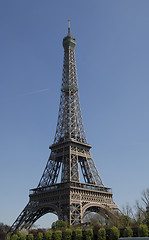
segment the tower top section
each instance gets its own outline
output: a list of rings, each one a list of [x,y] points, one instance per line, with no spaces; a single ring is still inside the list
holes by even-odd
[[[66,49],[70,47],[73,48],[75,48],[76,42],[74,37],[72,35],[71,37],[70,30],[70,20],[68,20],[68,32],[67,36],[63,39],[63,45],[64,49]]]
[[[68,32],[67,36],[63,38],[64,56],[63,68],[62,81],[61,94],[58,119],[56,130],[56,133],[54,141],[54,145],[55,144],[72,139],[78,141],[78,142],[87,144],[82,118],[80,103],[78,89],[77,73],[76,69],[75,54],[75,47],[76,43],[75,38],[71,36],[70,31],[70,21],[68,21]]]

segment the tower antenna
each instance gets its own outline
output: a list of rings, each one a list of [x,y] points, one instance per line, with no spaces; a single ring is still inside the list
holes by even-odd
[[[68,35],[70,35],[70,20],[68,20]]]

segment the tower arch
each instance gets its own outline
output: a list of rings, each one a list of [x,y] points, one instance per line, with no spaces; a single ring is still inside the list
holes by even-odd
[[[106,204],[98,203],[87,203],[82,209],[82,218],[85,219],[85,218],[88,214],[93,213],[99,214],[99,217],[100,215],[103,219],[104,217],[105,223],[105,224],[109,224],[107,223],[110,222],[111,218],[116,216],[115,213],[114,209],[112,209],[108,206]]]

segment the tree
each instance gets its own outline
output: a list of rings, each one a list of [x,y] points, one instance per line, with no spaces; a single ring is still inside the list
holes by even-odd
[[[53,240],[61,240],[62,238],[62,231],[60,230],[56,230],[53,234]]]
[[[18,240],[19,238],[20,237],[16,234],[14,234],[11,236],[11,240]]]
[[[53,230],[66,228],[67,226],[67,222],[66,221],[58,220],[57,221],[52,223],[52,228]]]
[[[42,232],[38,232],[36,236],[36,240],[42,240],[43,238],[43,233]]]
[[[120,217],[120,223],[121,227],[126,228],[124,227],[128,227],[132,225],[134,220],[134,216],[133,211],[131,207],[127,202],[125,206],[123,206],[122,211],[123,213]]]
[[[19,235],[23,234],[28,235],[28,231],[29,232],[27,229],[24,228],[18,231],[17,232],[18,236]]]
[[[19,236],[19,240],[26,240],[26,234],[20,234]]]
[[[149,188],[148,188],[142,192],[141,201],[140,203],[140,201],[136,201],[136,210],[135,219],[138,226],[141,224],[145,223],[146,224],[149,226],[149,210],[148,212],[149,204]]]
[[[120,217],[120,221],[121,225],[120,223],[121,227],[123,227],[124,228],[130,226],[130,218],[127,216],[122,214]]]
[[[74,229],[74,225],[70,225],[69,228],[69,230],[70,228],[73,233]]]
[[[138,226],[143,223],[143,222],[145,218],[145,212],[144,208],[140,202],[140,201],[137,200],[135,206],[136,211],[134,217],[136,226],[137,225]]]
[[[121,226],[121,217],[120,213],[116,212],[114,214],[110,214],[107,221],[106,225],[109,225],[109,227],[113,227],[114,226],[118,228],[122,227]]]
[[[101,226],[105,225],[105,218],[98,213],[92,212],[90,212],[85,216],[84,221],[85,222],[90,223],[92,225],[96,225],[98,222],[100,225]]]
[[[66,229],[63,233],[63,240],[71,240],[72,233],[71,229]]]
[[[148,188],[142,192],[142,197],[141,198],[145,206],[146,209],[149,205],[149,188]]]
[[[53,230],[56,230],[56,222],[53,222],[51,227],[52,227]]]
[[[82,238],[82,230],[79,228],[78,227],[75,231],[74,238],[74,240],[81,240]]]
[[[31,232],[30,235],[29,233],[27,239],[30,240],[34,240],[34,236]]]
[[[9,233],[7,233],[6,238],[6,240],[10,240],[11,236],[11,234]]]
[[[132,237],[133,235],[133,231],[130,227],[126,227],[124,230],[123,235],[123,237]]]
[[[9,230],[10,228],[11,227],[3,223],[0,223],[0,231],[7,233]]]
[[[90,228],[88,228],[85,232],[85,239],[88,240],[92,240],[93,236],[93,230]]]
[[[44,240],[52,240],[52,231],[50,230],[46,232],[45,232],[44,236]]]
[[[148,237],[148,228],[145,224],[141,224],[139,227],[138,232],[139,237]]]
[[[143,224],[147,225],[149,229],[149,211],[146,211],[146,215],[144,221],[143,219]]]
[[[98,231],[97,236],[97,240],[106,240],[106,232],[104,228],[100,228]]]
[[[117,227],[113,226],[111,229],[110,234],[110,240],[118,240],[119,238],[120,233]]]

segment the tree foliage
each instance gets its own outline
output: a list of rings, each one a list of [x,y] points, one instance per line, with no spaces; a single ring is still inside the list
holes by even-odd
[[[142,200],[137,200],[135,204],[135,208],[133,209],[132,209],[127,202],[126,206],[122,209],[123,214],[120,218],[120,223],[121,227],[139,227],[139,225],[144,224],[146,224],[149,228],[149,188],[147,188],[147,189],[143,191],[140,199]]]
[[[85,232],[85,239],[88,240],[92,240],[93,238],[93,230],[90,228],[88,228]]]
[[[46,232],[45,232],[44,236],[44,240],[52,240],[52,231],[50,230]]]
[[[131,224],[131,218],[127,215],[122,214],[120,217],[120,221],[121,225],[120,223],[121,227],[123,227],[124,228],[130,226]]]
[[[11,227],[3,223],[0,223],[0,232],[5,232],[6,234],[9,230],[10,228]]]
[[[118,240],[119,238],[120,233],[118,228],[114,226],[113,226],[110,231],[110,240]]]
[[[142,192],[141,201],[138,201],[137,199],[136,204],[136,211],[135,218],[137,226],[138,226],[144,223],[148,225],[149,227],[149,209],[148,211],[149,207],[149,188],[148,188]]]
[[[149,229],[149,212],[147,210],[145,218],[143,221],[143,224],[147,225]]]
[[[10,240],[11,238],[11,237],[10,233],[7,233],[6,238],[6,240]]]
[[[138,232],[139,237],[148,237],[148,228],[145,224],[141,224],[139,227]]]
[[[20,237],[21,234],[26,235],[28,235],[29,231],[27,229],[23,228],[23,229],[17,231],[17,233]]]
[[[100,228],[98,231],[97,236],[97,240],[106,240],[106,232],[104,228]]]
[[[69,228],[65,229],[65,231],[63,233],[63,240],[71,240],[72,232],[70,228]]]
[[[74,236],[74,240],[81,240],[82,238],[82,230],[79,228],[78,227],[75,231]]]
[[[11,240],[18,240],[19,238],[20,237],[16,234],[14,234],[11,236]]]
[[[56,230],[53,234],[53,240],[61,240],[62,238],[62,231],[60,230]]]
[[[19,236],[19,240],[26,240],[27,237],[26,234],[20,234]]]
[[[42,240],[43,238],[43,233],[42,232],[38,232],[36,236],[36,240]]]
[[[124,230],[123,235],[123,237],[132,237],[133,235],[133,231],[130,227],[126,227]]]
[[[52,229],[55,230],[62,229],[67,227],[67,222],[66,221],[58,220],[57,221],[52,223]]]
[[[34,235],[31,233],[29,233],[27,237],[28,240],[34,240]]]

